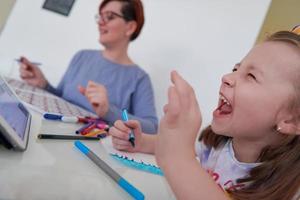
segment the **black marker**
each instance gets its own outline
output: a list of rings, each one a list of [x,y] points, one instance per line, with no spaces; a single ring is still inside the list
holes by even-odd
[[[39,134],[38,137],[40,139],[53,139],[70,140],[98,140],[102,138],[99,137],[86,136],[72,135],[62,135],[46,134]]]

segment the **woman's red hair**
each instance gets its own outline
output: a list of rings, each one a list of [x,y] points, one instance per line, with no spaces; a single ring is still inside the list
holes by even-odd
[[[130,40],[132,41],[136,39],[139,35],[141,31],[144,24],[144,11],[142,2],[139,0],[103,0],[100,5],[99,8],[99,14],[104,7],[104,6],[110,2],[115,1],[121,2],[123,5],[121,9],[121,12],[124,17],[125,20],[128,21],[134,21],[138,24],[137,25],[135,32],[131,35]]]

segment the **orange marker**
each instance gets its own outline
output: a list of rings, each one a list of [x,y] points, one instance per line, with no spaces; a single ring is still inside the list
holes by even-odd
[[[105,130],[101,129],[98,129],[96,128],[94,129],[88,133],[84,135],[87,136],[96,136],[101,135],[106,136],[107,132]]]

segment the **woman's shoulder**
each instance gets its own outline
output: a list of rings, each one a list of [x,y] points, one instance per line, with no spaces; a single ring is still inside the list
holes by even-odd
[[[136,73],[137,73],[141,76],[148,76],[148,74],[143,68],[136,64],[132,65],[131,67],[128,67],[134,71],[136,71]]]
[[[77,68],[78,66],[76,65],[80,65],[80,63],[88,61],[92,61],[98,58],[99,58],[99,54],[98,52],[100,51],[96,50],[81,50],[77,51],[73,57],[72,56],[71,63],[68,65],[72,68]]]
[[[149,75],[143,68],[136,64],[130,64],[126,65],[120,64],[116,64],[115,67],[115,71],[116,69],[117,73],[123,74],[124,76],[128,76],[128,78],[132,79],[134,76],[134,80],[137,82],[138,82],[143,79],[149,79]]]

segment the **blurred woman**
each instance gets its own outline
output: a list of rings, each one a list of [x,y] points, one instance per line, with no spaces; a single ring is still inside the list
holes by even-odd
[[[30,84],[44,89],[86,109],[95,112],[99,117],[112,124],[117,120],[121,118],[122,109],[127,109],[129,113],[129,118],[140,121],[143,131],[150,133],[156,133],[157,129],[157,120],[155,108],[153,89],[149,75],[135,63],[128,55],[128,47],[131,41],[135,40],[139,35],[142,29],[144,22],[144,17],[143,6],[140,0],[103,0],[99,7],[99,13],[95,16],[100,34],[99,41],[103,46],[105,50],[81,50],[73,57],[67,70],[59,84],[55,89],[47,80],[40,69],[24,57],[21,58],[20,71],[20,75],[23,80]]]

